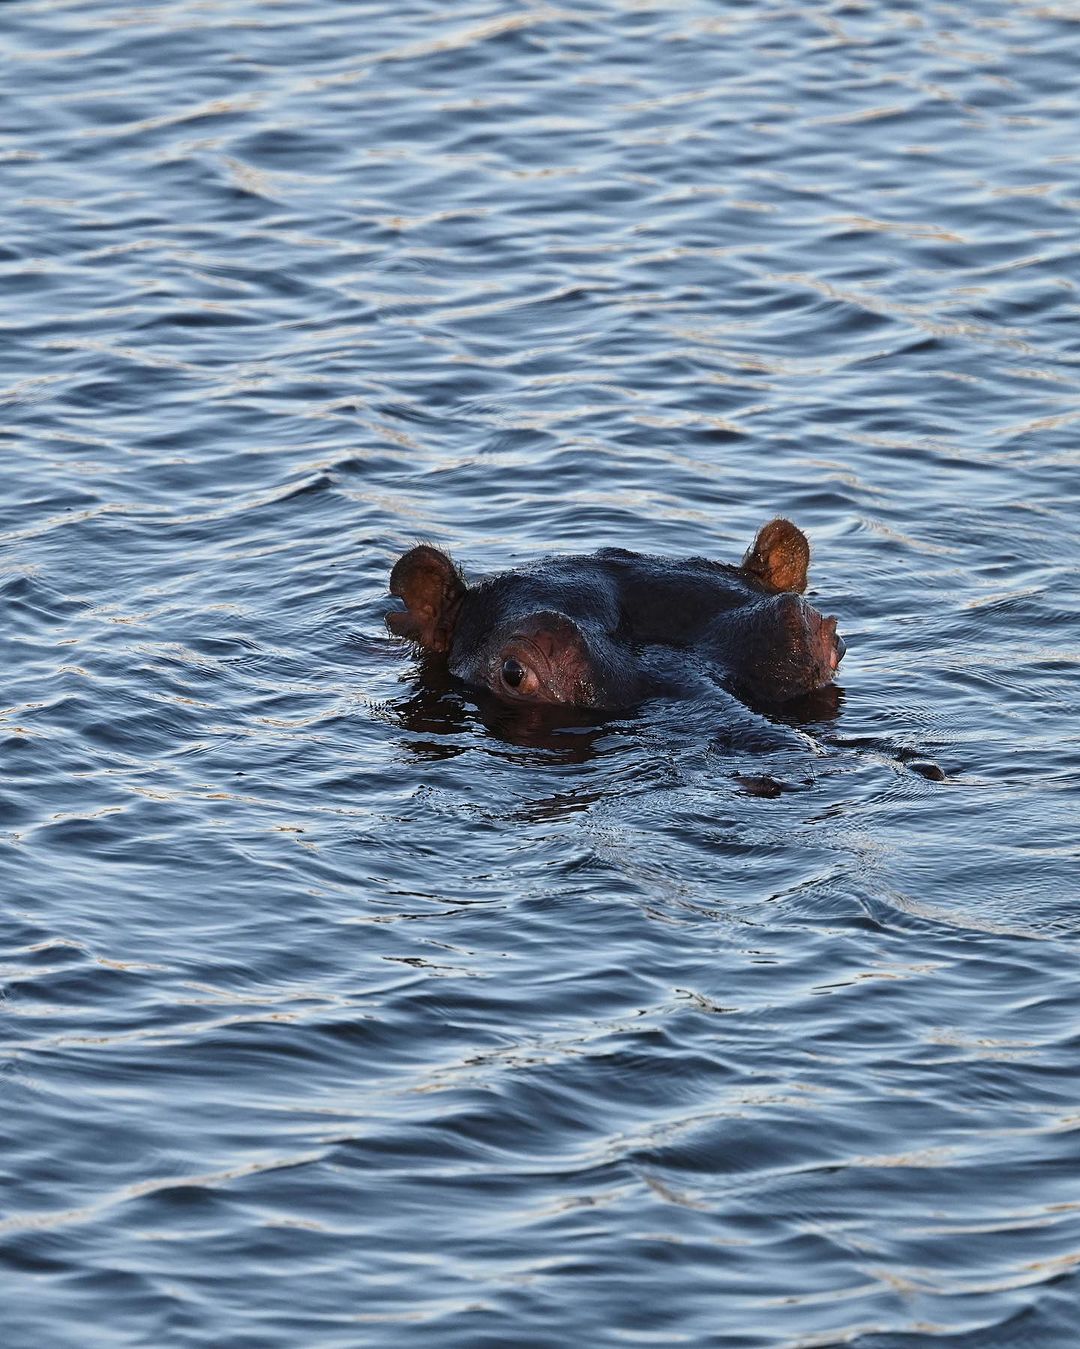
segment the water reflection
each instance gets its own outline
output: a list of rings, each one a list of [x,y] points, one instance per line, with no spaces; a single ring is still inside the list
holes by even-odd
[[[840,717],[845,697],[844,689],[835,683],[814,690],[784,705],[782,709],[773,709],[770,714],[780,723],[804,728],[808,731],[823,733],[832,730]]]
[[[436,655],[422,654],[409,695],[388,705],[394,720],[415,736],[422,737],[404,742],[408,752],[422,759],[452,758],[470,747],[459,738],[476,725],[500,742],[525,750],[540,751],[568,763],[583,763],[598,754],[598,743],[616,723],[614,719],[599,722],[596,712],[556,706],[509,705],[482,691],[467,689],[449,673],[446,660]]]

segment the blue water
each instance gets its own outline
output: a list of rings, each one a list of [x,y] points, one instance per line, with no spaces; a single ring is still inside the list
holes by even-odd
[[[595,1346],[1068,1346],[1080,1317],[1080,910],[1077,903],[1080,436],[1080,14],[1057,0],[865,3],[343,3],[339,0],[9,0],[0,13],[2,677],[0,705],[0,1342],[4,1349]],[[546,737],[517,734],[461,690],[428,677],[383,627],[391,563],[420,538],[448,547],[470,575],[601,545],[736,561],[761,523],[783,513],[812,539],[812,601],[838,618],[848,646],[836,709],[787,728],[667,702]]]

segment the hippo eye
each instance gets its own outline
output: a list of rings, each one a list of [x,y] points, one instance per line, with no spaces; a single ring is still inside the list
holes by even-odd
[[[503,680],[512,688],[518,688],[525,676],[526,672],[525,668],[514,658],[508,658],[503,663],[501,672]]]

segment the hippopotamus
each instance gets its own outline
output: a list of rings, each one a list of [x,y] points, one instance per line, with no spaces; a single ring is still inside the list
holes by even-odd
[[[652,696],[677,694],[711,681],[753,707],[779,707],[832,682],[845,648],[834,617],[825,617],[804,598],[810,552],[805,534],[787,519],[777,518],[763,526],[738,566],[703,558],[671,559],[607,547],[589,555],[550,556],[518,569],[487,576],[470,585],[448,554],[430,545],[418,545],[400,557],[392,569],[389,591],[406,605],[385,618],[389,631],[427,652],[445,656],[451,675],[510,704],[614,711],[631,708]]]

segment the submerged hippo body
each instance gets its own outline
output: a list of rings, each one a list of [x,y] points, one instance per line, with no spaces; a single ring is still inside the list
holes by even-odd
[[[800,595],[806,586],[809,547],[805,537],[792,523],[778,518],[764,527],[738,567],[698,558],[677,561],[608,548],[587,556],[552,556],[522,569],[491,576],[469,586],[447,554],[424,544],[403,555],[392,569],[390,589],[407,607],[386,617],[389,630],[429,652],[445,653],[452,674],[474,688],[488,690],[508,703],[616,710],[628,708],[650,696],[676,692],[705,675],[750,703],[775,707],[830,683],[844,652],[834,618],[825,618]]]

